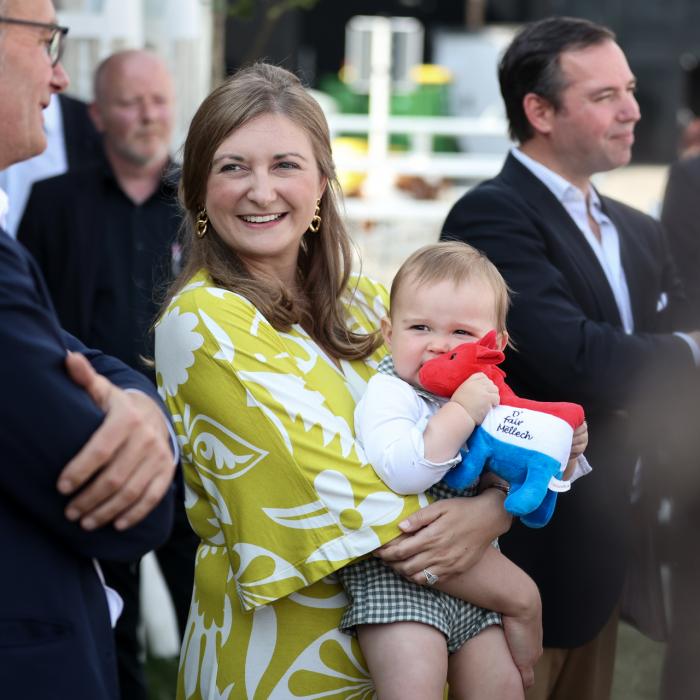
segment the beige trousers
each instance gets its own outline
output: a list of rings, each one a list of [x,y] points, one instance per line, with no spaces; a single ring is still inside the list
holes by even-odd
[[[582,646],[570,649],[545,648],[542,656],[535,667],[535,685],[526,694],[526,700],[609,700],[612,686],[619,615],[619,608],[616,607],[607,623],[595,638]]]

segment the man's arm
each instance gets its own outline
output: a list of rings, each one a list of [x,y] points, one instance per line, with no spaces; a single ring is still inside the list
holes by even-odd
[[[84,527],[92,528],[111,522],[118,513],[123,514],[114,524],[120,529],[131,526],[152,508],[154,495],[162,496],[171,477],[174,459],[157,472],[152,471],[164,446],[151,432],[165,429],[165,410],[151,382],[119,361],[94,350],[89,350],[73,336],[64,332],[61,340],[65,347],[88,357],[96,372],[108,378],[114,387],[136,389],[151,397],[157,406],[138,394],[122,396],[120,392],[109,392],[110,401],[104,394],[98,404],[109,417],[98,433],[68,466],[65,476],[60,481],[66,495],[77,492],[103,465],[109,464],[111,468],[102,470],[99,478],[73,499],[67,512],[74,518],[79,518]],[[71,213],[64,200],[71,189],[79,186],[80,180],[71,180],[65,175],[34,183],[18,233],[18,240],[29,249],[41,269],[52,296],[61,310],[62,322],[78,334],[83,325],[77,299],[80,295],[66,289],[65,268],[72,263],[65,256],[66,246],[62,235],[70,226],[70,221],[62,220],[60,227],[52,226],[56,208],[47,205],[58,197],[66,206],[59,210],[62,218]],[[112,459],[102,454],[108,449],[115,457],[129,435],[131,443],[129,470],[122,459]],[[144,456],[138,470],[134,470],[139,456],[134,449]],[[103,395],[107,385],[98,381]],[[80,360],[69,360],[73,365]],[[137,487],[142,487],[137,496]]]
[[[698,274],[700,263],[700,204],[698,197],[700,190],[700,158],[695,158],[688,161],[680,161],[671,167],[663,201],[661,220],[667,234],[669,246],[682,281],[686,288],[691,321],[696,325],[700,322],[700,278]]]
[[[444,224],[442,238],[462,240],[484,251],[500,271],[515,294],[513,306],[508,317],[510,334],[520,351],[508,354],[511,368],[516,368],[519,379],[528,378],[528,386],[545,398],[570,400],[605,410],[623,409],[627,406],[645,372],[662,363],[691,367],[694,362],[689,347],[682,339],[670,334],[636,333],[629,335],[607,322],[591,320],[601,315],[579,262],[558,241],[546,236],[546,222],[537,222],[535,212],[517,200],[517,194],[492,185],[469,192],[453,209]],[[589,308],[585,308],[576,299],[583,296],[589,299]]]
[[[1,405],[3,467],[0,471],[0,486],[10,499],[40,526],[48,528],[69,547],[87,556],[129,560],[160,544],[168,536],[172,512],[172,497],[169,493],[138,526],[120,533],[107,526],[91,533],[65,517],[68,500],[57,491],[57,482],[64,467],[75,457],[102,425],[106,425],[113,410],[126,402],[119,391],[103,378],[102,394],[113,401],[107,406],[108,418],[87,392],[72,380],[65,369],[66,357],[65,338],[51,310],[42,296],[36,270],[17,244],[2,237],[0,246],[0,330],[0,381],[5,399]],[[132,448],[132,439],[141,431],[137,425],[113,455],[104,446],[94,460],[107,465],[106,474],[118,455],[121,465],[131,464],[130,470],[142,468]],[[96,368],[105,370],[112,366],[111,377],[128,386],[130,371],[95,353],[89,353]],[[104,488],[119,491],[122,485],[113,473],[106,480],[98,478],[90,483],[87,491]],[[86,378],[87,385],[95,380]]]
[[[128,374],[123,380],[124,391],[98,373],[82,355],[71,351],[66,360],[66,367],[71,378],[88,392],[97,406],[106,413],[104,422],[62,472],[58,481],[58,489],[65,495],[76,494],[67,506],[66,515],[70,520],[79,520],[84,529],[92,529],[114,521],[114,526],[119,530],[128,528],[140,521],[155,508],[171,485],[176,461],[172,449],[177,446],[170,443],[170,434],[162,406],[157,396],[148,397],[142,388],[131,385],[137,382]],[[154,393],[149,385],[147,393]]]

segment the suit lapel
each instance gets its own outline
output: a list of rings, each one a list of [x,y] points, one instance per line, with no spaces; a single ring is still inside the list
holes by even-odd
[[[77,147],[76,139],[75,111],[71,102],[62,95],[58,96],[61,111],[61,115],[63,126],[64,143],[67,163],[70,170],[78,165],[74,162]]]
[[[597,304],[601,318],[617,326],[622,325],[618,307],[606,276],[596,256],[584,235],[563,206],[546,186],[513,156],[509,155],[499,177],[522,199],[529,208],[537,212],[536,218],[547,230],[561,248],[569,252],[569,259]]]
[[[604,211],[614,224],[618,232],[621,263],[625,276],[629,293],[634,325],[635,329],[640,329],[644,327],[643,300],[648,299],[648,282],[643,274],[645,267],[640,258],[639,236],[631,229],[630,222],[622,216],[611,206],[609,200],[601,198]]]

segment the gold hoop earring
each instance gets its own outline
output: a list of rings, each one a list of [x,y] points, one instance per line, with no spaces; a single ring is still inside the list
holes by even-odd
[[[195,227],[195,231],[197,238],[201,239],[207,234],[208,226],[209,222],[206,210],[203,206],[202,209],[198,212]]]
[[[320,199],[317,199],[314,215],[310,224],[309,225],[308,230],[313,233],[317,233],[319,231],[322,221],[320,214]]]

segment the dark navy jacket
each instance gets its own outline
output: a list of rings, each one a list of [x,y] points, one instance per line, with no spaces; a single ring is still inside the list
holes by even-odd
[[[25,249],[0,230],[0,552],[3,561],[0,577],[0,696],[5,698],[73,700],[115,700],[119,697],[112,631],[104,593],[92,562],[93,558],[131,561],[162,543],[168,536],[172,518],[172,494],[168,495],[144,521],[123,533],[108,526],[89,533],[66,519],[63,512],[68,500],[55,489],[59,473],[99,426],[104,416],[85,392],[71,381],[64,369],[66,349],[84,352],[96,370],[121,388],[137,388],[157,399],[149,381],[113,358],[88,349],[60,328],[36,265]]]
[[[574,648],[594,639],[621,598],[632,527],[630,496],[634,468],[642,448],[643,428],[630,417],[639,397],[651,399],[653,379],[659,369],[693,372],[693,359],[687,343],[667,331],[675,329],[685,300],[659,224],[648,216],[612,199],[601,197],[602,207],[618,229],[621,259],[629,289],[635,333],[625,334],[612,291],[595,254],[566,210],[542,182],[510,154],[500,174],[469,191],[454,205],[443,227],[442,238],[462,240],[485,252],[502,274],[513,294],[507,327],[518,351],[507,351],[504,366],[510,385],[519,396],[547,401],[572,401],[584,405],[590,440],[586,453],[594,472],[576,483],[570,494],[558,499],[556,513],[546,528],[534,531],[517,524],[500,540],[503,552],[532,576],[540,589],[543,605],[544,646]],[[645,472],[653,473],[652,464],[645,454]]]

